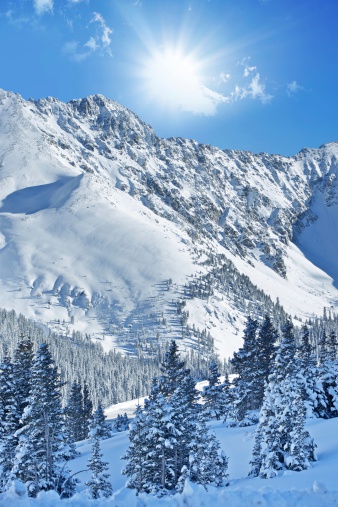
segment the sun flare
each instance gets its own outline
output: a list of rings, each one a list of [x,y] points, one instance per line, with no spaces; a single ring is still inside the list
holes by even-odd
[[[191,92],[201,89],[200,63],[191,55],[186,55],[181,51],[177,49],[167,49],[160,52],[153,53],[144,66],[144,78],[148,93],[151,96],[157,101],[168,107],[179,108],[184,109],[187,102],[191,101]]]

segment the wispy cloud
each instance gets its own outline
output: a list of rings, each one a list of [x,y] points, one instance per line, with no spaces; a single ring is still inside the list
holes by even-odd
[[[86,28],[88,30],[94,23],[98,26],[95,34],[90,36],[83,44],[75,40],[66,42],[63,47],[63,52],[69,56],[74,61],[80,63],[84,61],[95,53],[106,54],[112,56],[110,45],[111,45],[111,35],[113,31],[107,24],[105,20],[101,14],[94,12],[89,24]]]
[[[305,89],[296,82],[298,81],[293,81],[287,84],[287,92],[288,96],[292,96],[301,91]]]
[[[232,99],[235,101],[239,100],[248,99],[260,100],[264,104],[271,102],[273,96],[267,92],[265,84],[261,81],[259,72],[258,74],[257,72],[250,82],[246,85],[242,86],[236,85],[234,90],[231,94]]]
[[[90,22],[91,23],[99,23],[99,24],[101,28],[101,33],[99,34],[99,38],[101,41],[101,46],[104,48],[108,48],[110,45],[111,41],[111,37],[110,37],[113,32],[113,30],[107,26],[106,22],[102,16],[102,15],[96,12],[95,11],[93,17]]]
[[[225,83],[226,83],[230,80],[231,76],[231,74],[229,73],[221,72],[219,76],[219,78],[220,82]]]
[[[54,2],[53,0],[34,0],[33,3],[34,8],[36,13],[39,15],[40,15],[44,14],[48,12],[53,12]]]
[[[244,77],[247,77],[257,69],[256,66],[245,66],[243,74]]]
[[[12,25],[19,26],[25,24],[31,24],[33,27],[36,23],[35,19],[33,17],[25,16],[17,16],[15,12],[13,10],[9,9],[8,11],[1,13],[0,12],[0,17],[4,17],[6,18],[8,23]]]

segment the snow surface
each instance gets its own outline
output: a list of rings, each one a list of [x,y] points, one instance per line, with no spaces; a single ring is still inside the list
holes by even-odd
[[[175,313],[175,302],[184,295],[184,285],[195,275],[208,269],[200,264],[211,254],[222,254],[233,261],[237,268],[275,301],[278,297],[286,311],[303,319],[322,314],[324,306],[336,308],[338,300],[337,236],[338,216],[337,196],[338,144],[332,143],[317,150],[304,150],[293,158],[252,154],[248,152],[223,151],[185,139],[159,140],[153,131],[132,113],[115,102],[96,96],[66,104],[50,98],[35,102],[23,100],[19,95],[0,91],[0,307],[12,309],[47,325],[55,331],[70,335],[74,330],[88,333],[100,340],[106,351],[115,348],[134,354],[137,338],[146,342],[182,338],[179,318]],[[221,356],[228,357],[240,346],[245,316],[242,308],[219,290],[207,301],[199,299],[186,300],[190,326],[209,331]],[[176,196],[184,212],[199,220],[193,231],[201,236],[194,241],[187,231],[194,227],[158,195],[168,189]],[[272,259],[281,254],[288,274],[285,280],[270,268],[264,248],[270,248]],[[295,238],[291,242],[293,222],[304,213],[308,219],[302,220]],[[165,186],[157,192],[148,187],[148,176]],[[180,347],[183,352],[197,343],[180,339]],[[217,228],[218,237],[204,234],[211,227]],[[242,254],[238,253],[237,245],[242,245]],[[246,247],[248,239],[254,246]]]
[[[78,474],[81,482],[78,486],[78,493],[70,499],[60,501],[54,492],[42,493],[35,499],[28,499],[18,487],[16,492],[14,486],[8,493],[0,495],[0,507],[60,507],[65,504],[74,507],[95,506],[99,507],[109,505],[113,507],[159,507],[168,505],[178,507],[225,507],[251,507],[259,505],[268,507],[326,507],[338,504],[338,484],[337,480],[338,460],[338,418],[329,420],[315,419],[308,421],[307,428],[317,444],[318,461],[309,469],[301,472],[287,471],[272,479],[249,478],[247,475],[250,468],[249,462],[254,441],[255,426],[243,428],[227,428],[222,423],[214,421],[211,426],[229,459],[229,486],[222,488],[208,487],[207,491],[201,486],[187,483],[183,493],[159,499],[150,495],[143,494],[136,496],[134,491],[125,488],[126,477],[120,473],[124,463],[121,458],[128,446],[128,432],[115,433],[112,438],[100,441],[104,459],[109,462],[110,479],[114,490],[113,498],[105,500],[89,500],[86,495],[84,482],[89,478],[88,471]],[[78,442],[77,447],[82,455],[68,463],[73,472],[84,470],[91,452],[91,445],[88,441]],[[122,404],[110,409],[109,415],[120,413],[122,409],[128,413],[134,410],[136,399]]]

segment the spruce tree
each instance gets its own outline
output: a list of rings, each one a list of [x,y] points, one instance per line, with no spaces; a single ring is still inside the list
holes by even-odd
[[[260,421],[256,432],[255,443],[251,462],[252,468],[250,474],[264,478],[270,478],[276,476],[280,470],[287,468],[298,470],[305,469],[314,458],[314,444],[309,434],[304,430],[305,418],[305,412],[302,394],[302,378],[300,372],[300,365],[295,356],[295,341],[291,324],[289,321],[283,329],[283,337],[276,354],[273,370],[268,379],[265,391],[262,409],[260,415]]]
[[[176,341],[172,340],[169,347],[168,351],[166,352],[164,360],[161,365],[161,371],[162,375],[158,379],[160,391],[166,397],[172,395],[175,390],[180,384],[186,373],[185,362],[181,360]]]
[[[231,363],[233,370],[237,375],[234,380],[235,392],[234,391],[235,402],[234,400],[236,419],[240,425],[247,425],[252,424],[257,421],[253,421],[248,418],[248,411],[258,409],[260,405],[259,390],[259,377],[258,352],[257,335],[258,322],[250,317],[248,317],[244,331],[244,341],[243,346],[238,352],[234,353]]]
[[[83,400],[81,386],[78,381],[73,382],[68,400],[68,403],[64,411],[65,415],[65,419],[67,427],[68,433],[72,441],[76,442],[81,440],[83,436]]]
[[[89,426],[90,420],[93,414],[93,404],[90,396],[89,389],[87,383],[85,383],[83,387],[83,405],[81,413],[82,428],[82,432],[81,439],[83,440],[88,438]]]
[[[89,422],[89,432],[88,436],[92,441],[96,436],[100,439],[106,439],[112,437],[112,430],[111,425],[106,422],[106,418],[101,402],[99,402],[96,410],[93,414]]]
[[[129,476],[128,484],[139,491],[150,492],[160,496],[170,492],[181,491],[185,476],[197,482],[204,481],[220,484],[226,467],[226,460],[224,456],[218,454],[217,442],[210,436],[208,431],[200,430],[207,427],[203,421],[199,424],[200,407],[194,381],[184,363],[180,359],[176,343],[172,342],[162,364],[162,375],[158,378],[154,377],[150,396],[145,401],[144,411],[139,410],[136,420],[131,427],[130,436],[130,446],[124,458],[128,461],[123,473]],[[192,454],[198,455],[197,447],[202,453],[203,445],[214,458],[213,466],[211,458],[208,462],[213,468],[210,472],[208,481],[201,473],[193,474],[191,469],[192,463],[196,464]],[[197,443],[195,436],[198,432],[200,441]]]
[[[190,444],[189,461],[188,465],[183,465],[180,475],[177,487],[178,491],[183,491],[184,483],[187,478],[191,481],[203,485],[206,489],[209,484],[216,486],[223,486],[226,484],[228,460],[223,451],[220,450],[220,445],[214,434],[210,432],[206,424],[205,417],[201,416],[196,425],[194,436]]]
[[[16,395],[18,411],[21,417],[27,405],[31,387],[31,373],[34,356],[33,347],[33,343],[30,338],[24,339],[22,336],[21,339],[14,354],[14,375],[16,387]]]
[[[124,415],[118,414],[118,415],[113,424],[113,430],[117,432],[119,432],[128,430],[129,424],[129,419],[126,413]]]
[[[285,463],[287,468],[292,470],[299,471],[304,470],[311,467],[310,461],[314,461],[316,458],[314,450],[315,446],[314,442],[307,431],[304,428],[306,412],[301,387],[300,385],[297,390],[290,392],[292,420],[292,425],[290,433],[290,443],[289,448],[284,449],[288,452],[288,456],[285,457]]]
[[[0,441],[1,445],[0,462],[1,467],[0,484],[1,491],[3,490],[8,480],[11,469],[16,447],[17,441],[15,434],[19,426],[20,416],[18,409],[16,394],[16,389],[13,364],[9,356],[5,356],[0,366]]]
[[[209,418],[214,418],[214,417],[218,420],[222,417],[224,418],[227,412],[227,385],[220,383],[220,375],[216,361],[211,361],[209,368],[208,385],[204,387],[203,392],[204,405],[203,409],[206,417]]]
[[[107,498],[111,496],[113,491],[111,483],[108,481],[109,473],[107,473],[108,467],[108,463],[102,460],[103,455],[102,455],[100,447],[100,438],[97,431],[93,439],[92,449],[92,453],[91,457],[88,461],[88,467],[92,472],[90,480],[85,483],[89,489],[89,495],[91,499]]]
[[[262,324],[259,328],[257,339],[257,381],[258,383],[256,392],[257,394],[257,405],[261,408],[263,401],[265,384],[268,380],[271,370],[276,350],[276,343],[278,339],[278,334],[272,323],[271,318],[266,314]]]
[[[61,385],[57,369],[46,344],[41,344],[36,353],[32,368],[31,391],[26,408],[22,417],[23,426],[17,432],[19,440],[16,450],[12,472],[12,477],[20,480],[26,485],[29,495],[34,497],[42,490],[54,489],[61,493],[61,486],[67,478],[67,468],[61,466],[58,462],[65,452],[65,437],[64,433],[60,391]],[[70,488],[70,480],[67,487]]]
[[[136,409],[134,418],[130,424],[129,441],[129,446],[125,454],[122,458],[128,462],[122,471],[123,474],[128,476],[127,487],[134,489],[138,492],[145,491],[149,492],[147,479],[149,475],[144,473],[148,457],[150,450],[148,440],[149,433],[148,430],[148,425],[146,416],[139,404]]]
[[[310,333],[308,328],[305,324],[302,329],[300,344],[296,354],[300,370],[300,376],[302,395],[306,413],[306,417],[309,418],[325,413],[326,408],[325,393],[322,384],[317,379],[317,372],[316,361],[313,349],[310,342]]]
[[[325,402],[325,413],[323,414],[325,418],[330,418],[338,416],[338,384],[337,380],[338,376],[338,363],[336,358],[337,350],[337,341],[335,332],[331,331],[328,338],[324,330],[320,347],[320,352],[319,356],[320,362],[318,369],[318,380],[322,387],[324,394]]]
[[[165,494],[169,491],[174,491],[177,479],[177,465],[175,459],[178,453],[178,429],[174,421],[174,414],[172,405],[166,399],[161,390],[157,379],[154,379],[150,396],[145,403],[145,410],[148,429],[147,442],[148,453],[143,464],[144,470],[144,475],[145,491],[161,496]]]

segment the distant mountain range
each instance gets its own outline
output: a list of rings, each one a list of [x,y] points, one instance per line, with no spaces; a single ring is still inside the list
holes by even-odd
[[[246,314],[259,315],[268,310],[283,319],[283,310],[300,319],[322,314],[324,306],[334,312],[338,299],[338,190],[337,185],[338,143],[331,143],[316,149],[305,149],[293,157],[226,150],[180,138],[162,139],[133,113],[116,102],[99,95],[64,103],[52,98],[26,101],[17,94],[0,90],[0,306],[14,309],[63,333],[79,330],[101,339],[106,350],[113,347],[133,353],[138,350],[156,349],[156,344],[170,338],[182,339],[181,347],[211,350],[213,339],[217,350],[226,358],[238,347]]]

